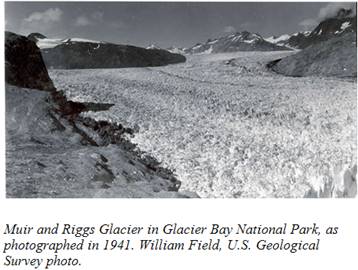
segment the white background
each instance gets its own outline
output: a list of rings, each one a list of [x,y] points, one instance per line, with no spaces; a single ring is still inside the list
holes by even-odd
[[[3,240],[4,224],[9,223],[48,225],[52,225],[58,222],[92,226],[103,223],[132,224],[145,226],[150,224],[159,225],[176,222],[186,226],[197,225],[209,225],[213,223],[219,223],[225,225],[234,225],[239,223],[279,225],[285,222],[306,225],[311,225],[315,222],[323,226],[340,226],[339,235],[331,237],[321,236],[320,250],[316,252],[291,254],[287,252],[252,252],[244,253],[224,252],[220,253],[212,252],[194,252],[190,253],[162,252],[144,252],[133,254],[119,253],[82,253],[78,256],[84,264],[76,269],[138,269],[142,268],[149,269],[212,269],[286,269],[357,269],[357,247],[356,243],[358,239],[357,199],[193,199],[189,200],[175,199],[5,199],[5,127],[4,64],[1,65],[2,87],[0,94],[1,103],[0,110],[1,138],[0,169],[1,173],[0,206],[0,245]],[[4,30],[4,3],[1,7],[1,25]],[[4,63],[4,49],[1,45],[1,63]],[[4,268],[1,262],[0,269],[33,269],[28,267],[24,268]],[[4,32],[1,31],[1,39],[3,43]]]

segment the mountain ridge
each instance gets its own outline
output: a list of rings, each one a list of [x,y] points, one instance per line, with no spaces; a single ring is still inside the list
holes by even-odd
[[[45,63],[48,68],[65,69],[107,68],[143,67],[160,66],[185,62],[186,58],[182,55],[169,52],[165,50],[153,48],[149,49],[128,45],[123,45],[100,41],[78,38],[54,39],[50,39],[39,33],[33,33],[28,36],[39,46]]]
[[[247,31],[241,31],[243,32],[238,32],[221,37],[213,39],[209,39],[204,43],[198,43],[193,46],[189,48],[184,50],[187,53],[193,54],[202,53],[221,53],[225,52],[248,51],[269,51],[288,50],[292,50],[286,47],[274,44],[267,41],[260,35],[256,33],[251,33]]]

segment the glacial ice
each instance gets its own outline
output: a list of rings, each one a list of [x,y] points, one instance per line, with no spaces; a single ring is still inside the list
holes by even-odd
[[[268,71],[265,66],[267,62],[288,55],[293,52],[239,52],[235,53],[191,55],[187,57],[187,62],[163,67],[90,70],[50,70],[50,75],[58,89],[64,90],[69,98],[76,101],[107,102],[116,104],[108,112],[86,113],[95,119],[106,119],[136,128],[138,132],[130,140],[137,144],[138,148],[153,156],[175,171],[182,184],[182,189],[196,192],[202,197],[302,197],[314,186],[318,188],[334,179],[337,171],[353,167],[357,158],[356,99],[356,82],[342,79],[311,77],[300,78],[286,77]]]

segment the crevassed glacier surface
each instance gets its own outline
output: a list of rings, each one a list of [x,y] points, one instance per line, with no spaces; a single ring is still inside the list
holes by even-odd
[[[78,101],[95,101],[116,103],[108,112],[91,113],[92,117],[99,119],[108,119],[133,127],[139,127],[138,132],[132,140],[142,150],[162,161],[164,165],[175,170],[179,180],[183,181],[182,189],[194,191],[203,197],[302,197],[312,185],[319,185],[331,179],[344,168],[353,166],[356,159],[356,82],[331,78],[306,77],[302,78],[286,77],[272,73],[264,67],[267,62],[290,54],[290,52],[241,52],[221,54],[188,56],[186,63],[163,67],[90,70],[51,70],[50,75],[58,89],[64,90],[70,99]]]

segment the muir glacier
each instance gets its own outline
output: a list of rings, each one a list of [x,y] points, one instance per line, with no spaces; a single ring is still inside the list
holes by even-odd
[[[333,193],[326,196],[341,196],[345,182],[354,177],[357,145],[356,138],[357,92],[355,79],[341,79],[326,77],[286,77],[267,70],[267,62],[293,54],[288,51],[271,52],[246,52],[188,55],[187,62],[163,67],[110,69],[66,70],[48,70],[57,89],[63,90],[70,100],[82,102],[107,102],[116,104],[107,111],[82,113],[92,118],[120,123],[136,130],[134,135],[127,138],[141,150],[154,157],[174,172],[182,183],[181,190],[195,192],[200,196],[209,198],[266,197],[306,197],[312,190],[323,193],[328,182]],[[75,192],[86,192],[80,189]]]

